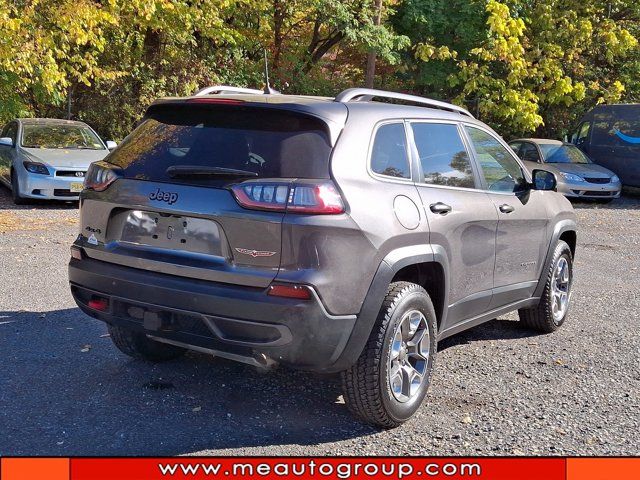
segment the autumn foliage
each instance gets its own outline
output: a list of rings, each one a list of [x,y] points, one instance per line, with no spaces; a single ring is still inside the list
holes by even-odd
[[[381,24],[375,18],[380,2],[367,0],[0,0],[0,121],[17,116],[70,116],[87,121],[106,137],[120,139],[129,132],[148,104],[158,97],[190,94],[199,88],[218,83],[262,88],[262,57],[265,48],[269,55],[273,85],[284,93],[334,95],[343,88],[363,85],[368,52],[377,53],[375,87],[415,93],[462,104],[506,136],[532,134],[558,137],[570,129],[579,115],[598,103],[639,100],[640,92],[640,2],[627,0],[383,0]]]

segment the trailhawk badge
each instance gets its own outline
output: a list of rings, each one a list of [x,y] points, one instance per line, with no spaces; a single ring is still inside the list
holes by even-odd
[[[276,252],[268,251],[260,251],[241,248],[235,248],[236,251],[242,254],[249,255],[255,258],[258,257],[270,257],[276,254]]]

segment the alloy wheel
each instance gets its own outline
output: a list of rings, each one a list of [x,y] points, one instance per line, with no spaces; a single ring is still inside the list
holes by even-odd
[[[559,323],[564,317],[568,308],[570,296],[571,276],[570,267],[566,257],[562,256],[558,260],[554,271],[551,284],[552,294],[552,311],[554,322]]]
[[[423,313],[417,310],[411,310],[403,316],[396,329],[392,342],[388,365],[388,380],[391,391],[396,400],[403,403],[407,402],[418,393],[426,378],[430,346],[430,337],[427,322]]]

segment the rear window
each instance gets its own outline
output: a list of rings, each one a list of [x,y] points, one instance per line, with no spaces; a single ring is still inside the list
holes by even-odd
[[[321,120],[294,112],[235,106],[175,105],[156,109],[136,128],[108,158],[109,162],[123,168],[125,177],[143,180],[212,185],[230,182],[229,178],[201,175],[172,177],[166,172],[169,167],[213,167],[251,172],[254,178],[329,178],[329,160],[331,149],[325,125]]]

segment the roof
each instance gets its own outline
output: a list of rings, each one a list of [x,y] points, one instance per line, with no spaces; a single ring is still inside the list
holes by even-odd
[[[327,120],[338,122],[344,122],[347,111],[343,103],[334,102],[332,98],[322,97],[273,94],[217,94],[215,95],[208,95],[184,97],[171,97],[161,98],[155,101],[149,108],[150,109],[164,104],[203,103],[211,102],[213,104],[217,102],[224,103],[230,101],[242,102],[246,106],[262,107],[267,106],[286,109],[293,110],[321,117]]]
[[[70,120],[63,119],[43,118],[17,118],[16,120],[22,124],[37,125],[68,125],[87,126],[85,122]]]
[[[636,107],[640,106],[640,103],[615,103],[613,104],[600,104],[595,106],[594,109],[605,109],[609,107]]]
[[[216,94],[214,95],[196,95],[189,97],[167,97],[156,100],[151,107],[168,103],[209,102],[214,103],[218,100],[222,103],[228,100],[243,102],[248,106],[265,106],[265,104],[277,108],[289,109],[316,116],[339,123],[344,123],[348,111],[366,112],[375,116],[393,118],[430,118],[468,121],[479,124],[472,117],[459,113],[426,106],[406,105],[401,104],[362,100],[342,102],[329,97],[279,94]]]

